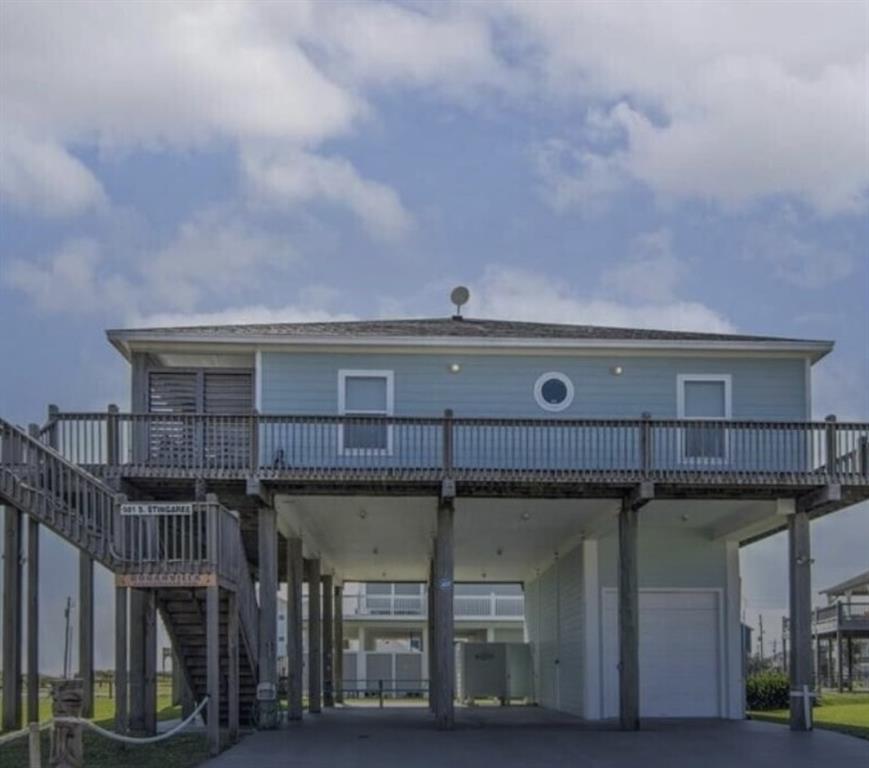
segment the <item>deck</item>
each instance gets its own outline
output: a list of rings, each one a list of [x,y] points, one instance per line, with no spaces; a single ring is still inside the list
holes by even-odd
[[[654,420],[650,418],[596,420],[459,418],[448,412],[441,417],[372,417],[293,415],[130,414],[117,412],[69,413],[52,410],[49,422],[39,430],[39,438],[97,476],[124,479],[158,497],[169,497],[203,478],[211,487],[242,494],[251,481],[285,493],[376,493],[437,494],[446,480],[462,495],[620,497],[641,482],[654,482],[657,496],[677,498],[730,497],[770,498],[799,495],[831,484],[841,485],[847,504],[869,496],[869,423]]]

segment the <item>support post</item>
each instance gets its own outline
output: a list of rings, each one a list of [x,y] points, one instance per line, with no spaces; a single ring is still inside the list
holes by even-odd
[[[127,732],[128,724],[127,642],[127,610],[128,590],[124,587],[116,586],[115,591],[115,730],[123,735]]]
[[[323,667],[323,702],[325,707],[334,707],[335,702],[334,695],[334,640],[333,621],[334,615],[333,592],[333,577],[329,575],[322,575],[322,621],[323,651],[322,655]]]
[[[638,509],[625,498],[620,509],[618,550],[619,572],[618,608],[619,648],[619,707],[620,726],[622,730],[636,731],[640,728],[639,707],[639,604],[637,531],[638,527]]]
[[[2,629],[3,643],[2,655],[4,680],[2,698],[3,710],[1,730],[19,730],[22,726],[21,692],[21,629],[22,607],[21,570],[21,532],[23,520],[23,513],[12,507],[5,507],[5,537],[3,570],[3,625]],[[4,456],[2,460],[10,460],[9,456]]]
[[[336,703],[343,704],[344,700],[343,694],[344,676],[343,658],[344,654],[343,609],[343,585],[339,584],[334,586],[334,672],[333,676],[334,684],[334,699]]]
[[[219,588],[216,582],[206,588],[206,668],[207,690],[209,698],[207,706],[207,737],[209,754],[213,756],[218,754],[220,750],[220,603]]]
[[[92,718],[94,713],[94,562],[91,556],[84,551],[79,551],[79,676],[82,681],[82,717],[87,718]]]
[[[303,619],[302,611],[303,599],[302,593],[303,576],[303,554],[302,539],[291,536],[287,542],[287,580],[288,590],[287,613],[287,635],[286,639],[288,672],[288,717],[290,721],[302,719],[303,709]]]
[[[27,692],[27,723],[38,723],[39,719],[39,567],[39,521],[31,517],[28,520],[27,583]]]
[[[837,654],[837,687],[839,693],[844,693],[844,688],[843,673],[844,669],[843,646],[843,639],[841,630],[838,630],[836,634]],[[840,603],[838,608],[839,618],[839,626],[841,626],[841,616],[842,612]]]
[[[853,657],[852,636],[849,635],[847,639],[848,677],[848,687],[849,691],[853,692],[853,684],[854,680],[853,675]]]
[[[790,726],[792,730],[801,731],[811,730],[812,724],[810,692],[812,683],[811,634],[811,562],[809,513],[798,505],[797,510],[789,519],[789,568],[790,628],[790,675],[791,689],[790,712]]]
[[[145,590],[144,601],[143,634],[144,658],[144,683],[143,687],[144,703],[144,718],[145,732],[149,735],[155,735],[157,731],[157,619],[156,590]]]
[[[259,592],[260,605],[259,646],[259,682],[277,685],[277,658],[276,653],[277,631],[277,591],[278,585],[277,562],[277,538],[276,513],[273,508],[261,507],[258,513]]]
[[[240,692],[239,675],[239,617],[237,592],[231,591],[228,595],[227,644],[228,659],[227,664],[228,732],[230,743],[235,743],[239,736],[239,696]]]
[[[144,628],[146,605],[146,591],[142,589],[131,589],[129,598],[129,729],[131,733],[140,735],[145,733],[145,635]]]
[[[318,558],[307,560],[309,589],[308,594],[309,603],[308,622],[309,638],[308,643],[309,657],[308,662],[309,684],[309,712],[315,714],[321,712],[322,699],[321,686],[321,613],[320,590],[320,562]]]
[[[454,633],[454,609],[453,605],[454,583],[454,504],[453,498],[441,498],[438,505],[436,538],[437,542],[435,563],[434,628],[436,655],[436,664],[434,686],[437,692],[435,702],[435,718],[437,729],[450,730],[454,725],[455,654],[453,649]]]
[[[433,556],[429,563],[429,575],[427,587],[427,644],[428,666],[427,670],[428,678],[428,699],[429,709],[433,714],[436,710],[436,693],[434,682],[436,663],[436,654],[434,628],[434,605],[435,583],[434,568],[436,545],[436,541],[433,541]]]

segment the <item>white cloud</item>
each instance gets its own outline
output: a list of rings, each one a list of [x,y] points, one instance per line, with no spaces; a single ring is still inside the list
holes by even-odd
[[[866,209],[869,169],[865,139],[869,121],[865,11],[863,3],[707,3],[511,3],[513,17],[522,25],[520,35],[535,54],[529,57],[546,87],[563,100],[583,99],[595,117],[608,104],[607,119],[583,128],[586,137],[600,132],[603,122],[624,141],[605,148],[576,150],[582,160],[571,180],[562,180],[581,209],[594,191],[628,177],[649,186],[663,201],[702,198],[732,209],[778,194],[802,199],[824,214],[857,212]]]
[[[255,288],[275,273],[283,272],[299,261],[292,247],[282,238],[257,229],[238,218],[234,213],[219,209],[202,212],[183,224],[171,243],[138,261],[144,281],[143,291],[148,301],[191,312],[205,296]]]
[[[136,325],[142,327],[168,327],[205,326],[231,324],[264,324],[288,322],[322,322],[357,319],[352,314],[332,313],[326,310],[313,309],[303,305],[291,305],[275,308],[258,305],[249,306],[233,307],[214,312],[170,313],[161,313],[141,315],[133,319]]]
[[[672,234],[667,228],[638,235],[631,241],[629,258],[614,265],[605,271],[602,277],[602,288],[606,291],[647,303],[664,303],[674,301],[676,294],[676,290],[685,266],[674,254],[672,248]]]
[[[578,150],[563,140],[551,139],[535,145],[532,150],[535,171],[540,182],[540,189],[543,199],[555,210],[561,213],[571,210],[577,210],[586,217],[599,216],[607,210],[613,199],[624,187],[628,179],[610,159],[588,150]]]
[[[254,199],[269,205],[289,207],[311,200],[323,200],[346,207],[354,213],[373,236],[389,240],[398,239],[407,233],[412,225],[412,218],[405,209],[395,191],[383,184],[360,177],[353,165],[340,158],[320,156],[297,150],[272,151],[249,150],[243,153],[242,167],[249,190]]]
[[[104,248],[94,239],[70,239],[57,251],[40,260],[12,259],[4,271],[3,282],[27,295],[41,311],[89,314],[108,311],[124,313],[128,320],[159,309],[193,313],[204,301],[257,289],[264,281],[284,273],[297,262],[296,253],[282,238],[246,224],[231,212],[220,209],[203,211],[182,224],[173,238],[161,248],[136,255],[133,274],[121,273],[125,259],[114,254],[114,262],[104,258]]]
[[[70,239],[60,249],[39,262],[11,259],[3,274],[3,282],[27,295],[40,310],[51,313],[67,312],[80,314],[102,310],[122,303],[131,290],[124,280],[116,276],[106,275],[100,270],[102,258],[99,244],[91,239]]]
[[[521,320],[615,326],[717,332],[733,332],[733,325],[717,312],[697,302],[676,300],[666,303],[654,303],[620,302],[593,296],[583,296],[567,283],[549,278],[524,270],[500,267],[488,267],[473,298],[473,313],[479,316]]]
[[[105,203],[105,195],[101,184],[84,164],[55,142],[35,140],[23,135],[16,135],[11,131],[0,132],[0,200],[23,211],[32,210],[48,216],[72,216]]]

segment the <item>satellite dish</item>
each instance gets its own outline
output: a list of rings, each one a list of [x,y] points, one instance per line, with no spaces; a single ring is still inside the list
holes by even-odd
[[[460,318],[461,316],[461,307],[468,302],[470,295],[468,288],[464,286],[458,286],[451,291],[450,298],[452,303],[456,305],[456,315],[453,317]]]

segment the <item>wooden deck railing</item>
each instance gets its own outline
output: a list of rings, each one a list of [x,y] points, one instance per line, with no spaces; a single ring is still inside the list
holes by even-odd
[[[0,502],[5,501],[26,512],[74,545],[88,553],[105,566],[111,568],[115,565],[112,550],[115,519],[115,497],[113,492],[81,466],[71,461],[41,441],[36,434],[29,435],[0,418]]]
[[[813,609],[812,616],[813,631],[823,634],[832,633],[838,631],[856,631],[869,632],[869,598],[853,598],[850,603],[846,602],[841,602]],[[783,617],[783,632],[787,633],[789,629],[789,617]]]
[[[869,484],[869,423],[725,421],[637,419],[505,419],[442,417],[361,417],[357,416],[120,414],[114,411],[104,413],[57,413],[41,434],[71,461],[102,471],[113,468],[129,475],[241,477],[255,475],[263,478],[330,479],[379,476],[410,480],[436,480],[446,477],[470,481],[541,479],[574,481],[627,482],[640,478],[662,481],[719,480],[804,484],[828,483]]]

